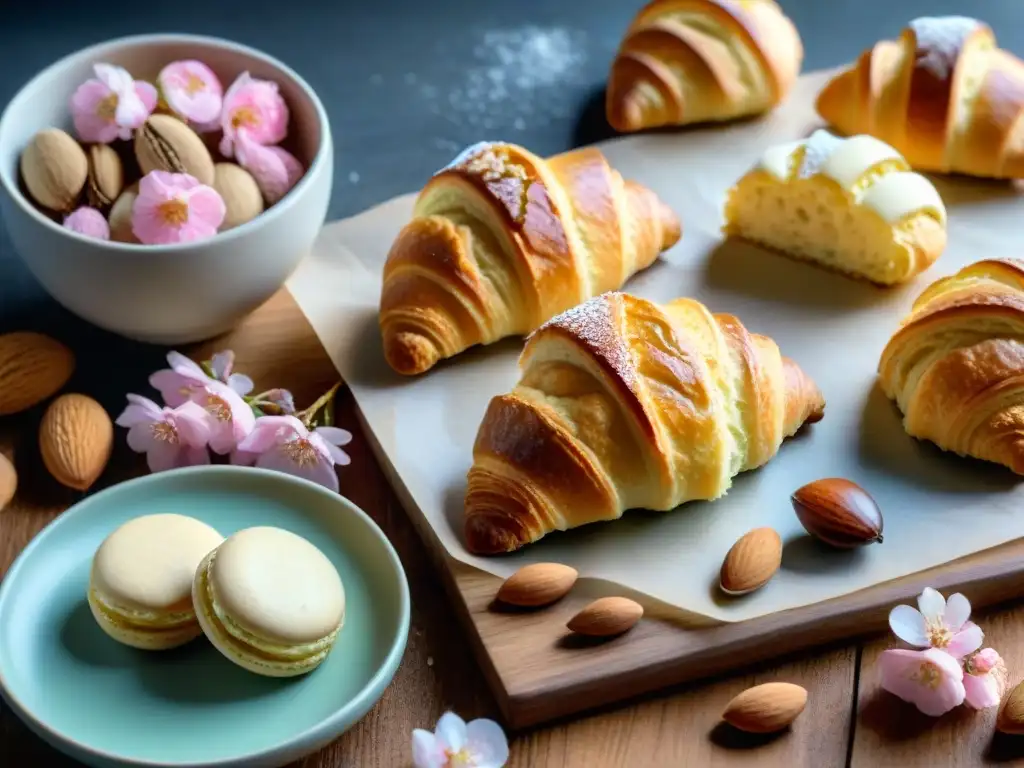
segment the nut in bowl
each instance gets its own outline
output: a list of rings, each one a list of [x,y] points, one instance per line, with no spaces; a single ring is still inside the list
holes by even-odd
[[[76,52],[43,70],[17,93],[0,118],[0,182],[3,220],[19,255],[46,290],[67,309],[99,327],[139,341],[172,345],[202,340],[227,331],[278,291],[313,243],[325,218],[332,186],[333,150],[327,114],[310,86],[284,64],[258,51],[220,39],[187,35],[149,35],[117,39]]]

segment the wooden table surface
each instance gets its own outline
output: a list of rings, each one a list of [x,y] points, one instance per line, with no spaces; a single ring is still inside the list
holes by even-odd
[[[739,766],[906,768],[945,766],[1024,765],[1024,738],[994,735],[995,710],[976,712],[963,708],[932,720],[879,689],[875,660],[890,641],[885,637],[866,644],[827,648],[747,670],[742,674],[678,688],[623,706],[511,735],[511,766],[583,768],[711,768]],[[449,708],[466,718],[497,717],[497,710],[442,585],[441,578],[361,436],[351,395],[343,387],[338,395],[337,423],[356,434],[349,449],[353,463],[340,471],[342,492],[375,518],[399,552],[411,589],[413,611],[407,651],[392,685],[363,721],[325,750],[296,764],[294,768],[393,768],[411,765],[410,736],[415,727],[432,728],[438,717]],[[283,290],[229,336],[183,351],[199,360],[213,351],[231,347],[238,356],[236,368],[251,375],[258,387],[290,387],[301,407],[336,382],[337,373],[289,294]],[[41,463],[35,438],[41,407],[0,421],[0,449],[13,460],[19,472],[20,488],[13,502],[0,513],[0,574],[4,574],[20,550],[41,527],[82,496],[51,481]],[[731,697],[751,685],[773,680],[792,681],[809,690],[809,706],[790,730],[770,737],[745,737],[720,723],[720,712]],[[0,702],[0,766],[14,768],[73,765],[34,736]],[[992,645],[1006,658],[1012,684],[1024,677],[1024,606],[1016,604],[977,617]],[[94,490],[145,472],[144,460],[127,449],[120,429],[111,464]]]

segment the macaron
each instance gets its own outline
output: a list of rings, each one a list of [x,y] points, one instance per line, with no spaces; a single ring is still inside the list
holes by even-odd
[[[144,650],[163,650],[180,646],[200,636],[202,631],[196,617],[191,597],[191,588],[196,569],[205,556],[224,541],[224,536],[208,525],[191,517],[175,514],[156,514],[138,517],[120,526],[106,538],[95,553],[91,567],[88,602],[94,617],[102,630],[118,642]]]
[[[313,544],[290,531],[273,527],[253,527],[235,533],[207,555],[195,574],[192,591],[197,617],[208,639],[229,660],[254,673],[271,677],[287,677],[305,674],[319,666],[329,655],[342,628],[345,616],[345,593],[340,576],[330,560]]]

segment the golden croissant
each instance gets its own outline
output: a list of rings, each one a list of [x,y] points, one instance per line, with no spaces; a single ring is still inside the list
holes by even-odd
[[[488,344],[509,336],[527,334],[558,313],[603,292],[619,288],[633,274],[651,265],[662,251],[677,243],[682,231],[678,218],[650,189],[621,178],[598,149],[585,148],[542,159],[517,145],[485,143],[470,147],[429,181],[416,200],[413,219],[400,232],[389,253],[384,268],[379,320],[387,362],[400,374],[418,374],[476,344]]]
[[[998,48],[992,30],[984,23],[965,16],[915,18],[896,40],[883,40],[861,54],[856,64],[830,81],[818,96],[816,106],[820,116],[845,134],[868,133],[895,147],[917,170],[1000,178],[1024,177],[1024,63],[1009,52]]]
[[[554,531],[618,518],[628,509],[670,510],[689,500],[716,499],[726,493],[735,474],[764,465],[804,423],[821,420],[825,404],[817,385],[790,359],[783,357],[772,338],[750,333],[734,315],[712,313],[697,300],[683,298],[661,304],[616,291],[596,297],[550,320],[529,337],[520,360],[521,378],[511,393],[492,398],[477,434],[465,500],[465,536],[467,548],[478,555],[513,551]]]
[[[886,346],[879,364],[880,385],[887,396],[895,401],[904,416],[904,426],[909,436],[930,441],[946,451],[1004,465],[1018,474],[1024,474],[1024,261],[1009,259],[982,260],[930,285],[916,300],[910,312]]]
[[[723,121],[764,112],[782,102],[794,83],[802,65],[803,49],[797,30],[774,0],[655,0],[644,7],[630,25],[613,62],[607,86],[606,113],[609,124],[619,132],[713,121]]]

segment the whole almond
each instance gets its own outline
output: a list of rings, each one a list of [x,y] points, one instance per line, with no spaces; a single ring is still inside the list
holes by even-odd
[[[883,519],[878,505],[865,489],[853,482],[842,478],[825,478],[802,486],[791,496],[791,502],[798,519],[810,535],[836,548],[849,549],[882,541]]]
[[[572,618],[567,624],[568,629],[578,634],[596,637],[605,637],[622,634],[632,628],[643,617],[643,607],[634,601],[624,597],[613,596],[600,598],[590,603]]]
[[[0,511],[13,499],[17,489],[17,473],[12,463],[4,454],[0,453]]]
[[[1024,681],[1016,685],[1009,693],[1001,705],[996,722],[996,729],[1002,733],[1016,735],[1024,734]]]
[[[772,682],[752,687],[734,697],[726,707],[722,717],[727,723],[740,730],[751,733],[760,734],[772,733],[783,729],[791,724],[802,712],[806,706],[808,694],[803,687],[791,683],[779,682]]]
[[[497,593],[497,599],[506,604],[523,607],[537,607],[549,605],[565,596],[571,589],[579,576],[575,569],[559,563],[537,563],[522,567],[502,583]]]
[[[133,205],[138,194],[138,183],[136,182],[125,189],[118,197],[111,208],[108,218],[111,236],[111,240],[126,243],[140,243],[133,231],[132,222]]]
[[[136,132],[134,148],[141,172],[145,175],[155,170],[190,174],[203,184],[212,185],[214,178],[214,164],[211,154],[198,134],[178,118],[163,114],[152,114]]]
[[[91,206],[100,209],[104,209],[112,205],[121,193],[124,185],[124,170],[120,156],[113,148],[105,144],[94,144],[89,149],[88,157],[89,163],[88,180],[86,190],[87,198]]]
[[[248,222],[264,211],[263,197],[258,184],[250,173],[237,164],[223,162],[215,165],[213,186],[225,202],[226,214],[219,231],[224,231]]]
[[[720,572],[720,586],[723,591],[731,595],[743,595],[758,589],[768,582],[781,565],[782,549],[782,542],[778,533],[769,526],[750,530],[736,542],[727,553]]]
[[[14,414],[32,407],[53,395],[67,382],[74,370],[74,358],[69,349],[59,342],[42,334],[31,332],[15,332],[0,335],[0,416]]]
[[[76,490],[83,491],[91,487],[103,472],[109,460],[113,444],[113,424],[105,409],[97,402],[88,396],[73,393],[63,395],[52,402],[43,417],[39,430],[39,445],[44,465],[53,477],[63,485]]]
[[[20,159],[20,171],[28,192],[34,201],[45,208],[58,212],[70,212],[75,206],[88,179],[89,162],[84,149],[67,133],[58,129],[47,129],[37,133],[22,153]]]

